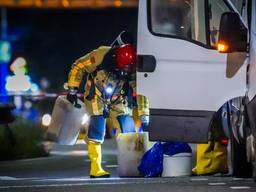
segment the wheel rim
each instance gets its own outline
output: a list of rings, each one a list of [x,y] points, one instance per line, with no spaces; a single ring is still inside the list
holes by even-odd
[[[236,98],[229,102],[229,113],[230,121],[229,119],[231,130],[231,131],[234,137],[239,144],[245,140],[244,127],[244,122],[245,124],[244,117],[244,107],[242,103],[242,98]]]

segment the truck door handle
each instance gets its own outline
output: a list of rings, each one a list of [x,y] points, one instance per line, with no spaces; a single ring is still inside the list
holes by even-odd
[[[156,60],[154,56],[152,55],[138,55],[137,71],[140,72],[154,72],[156,67]]]

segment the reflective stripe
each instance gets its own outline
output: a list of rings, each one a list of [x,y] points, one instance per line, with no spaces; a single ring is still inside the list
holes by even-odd
[[[79,62],[77,66],[82,69],[83,68],[87,65],[91,65],[94,64],[90,61],[93,59],[89,58],[87,60],[80,62]],[[94,57],[93,56],[93,58],[94,58]]]
[[[149,105],[147,97],[141,95],[137,95],[137,100],[138,110],[138,114],[139,116],[144,115],[149,115]]]
[[[80,58],[75,61],[71,68],[68,79],[68,86],[73,87],[79,87],[81,81],[83,76],[84,72],[91,73],[96,70],[96,68],[102,61],[105,55],[110,49],[111,47],[102,46],[97,49],[96,49],[91,52]]]
[[[102,95],[102,94],[95,85],[95,92],[100,98]]]
[[[98,101],[97,97],[96,95],[92,101],[92,109],[94,114],[99,114]]]

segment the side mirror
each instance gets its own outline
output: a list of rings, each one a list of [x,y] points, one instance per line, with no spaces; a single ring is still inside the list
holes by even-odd
[[[224,12],[221,17],[219,33],[218,46],[218,51],[222,53],[241,52],[246,52],[247,50],[247,37],[248,33],[247,29],[241,20],[239,14],[235,12]]]

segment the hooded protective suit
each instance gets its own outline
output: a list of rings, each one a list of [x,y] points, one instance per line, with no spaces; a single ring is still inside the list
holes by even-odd
[[[149,109],[147,97],[136,95],[136,86],[134,68],[135,63],[132,63],[131,66],[126,65],[124,69],[116,67],[117,49],[121,47],[130,47],[131,43],[127,42],[126,32],[122,32],[112,44],[111,46],[101,46],[82,57],[76,60],[72,66],[68,79],[68,86],[70,91],[66,98],[70,101],[76,103],[76,92],[84,75],[88,76],[87,77],[85,88],[84,101],[90,116],[90,123],[86,140],[88,144],[88,155],[91,161],[91,168],[90,177],[104,177],[109,176],[109,173],[103,170],[101,166],[101,145],[104,140],[106,125],[106,118],[117,118],[122,133],[135,132],[135,124],[132,117],[132,111],[136,108],[139,117],[144,117],[149,115]],[[122,58],[122,56],[129,55],[129,53],[121,54],[121,61],[129,61],[130,58]]]

